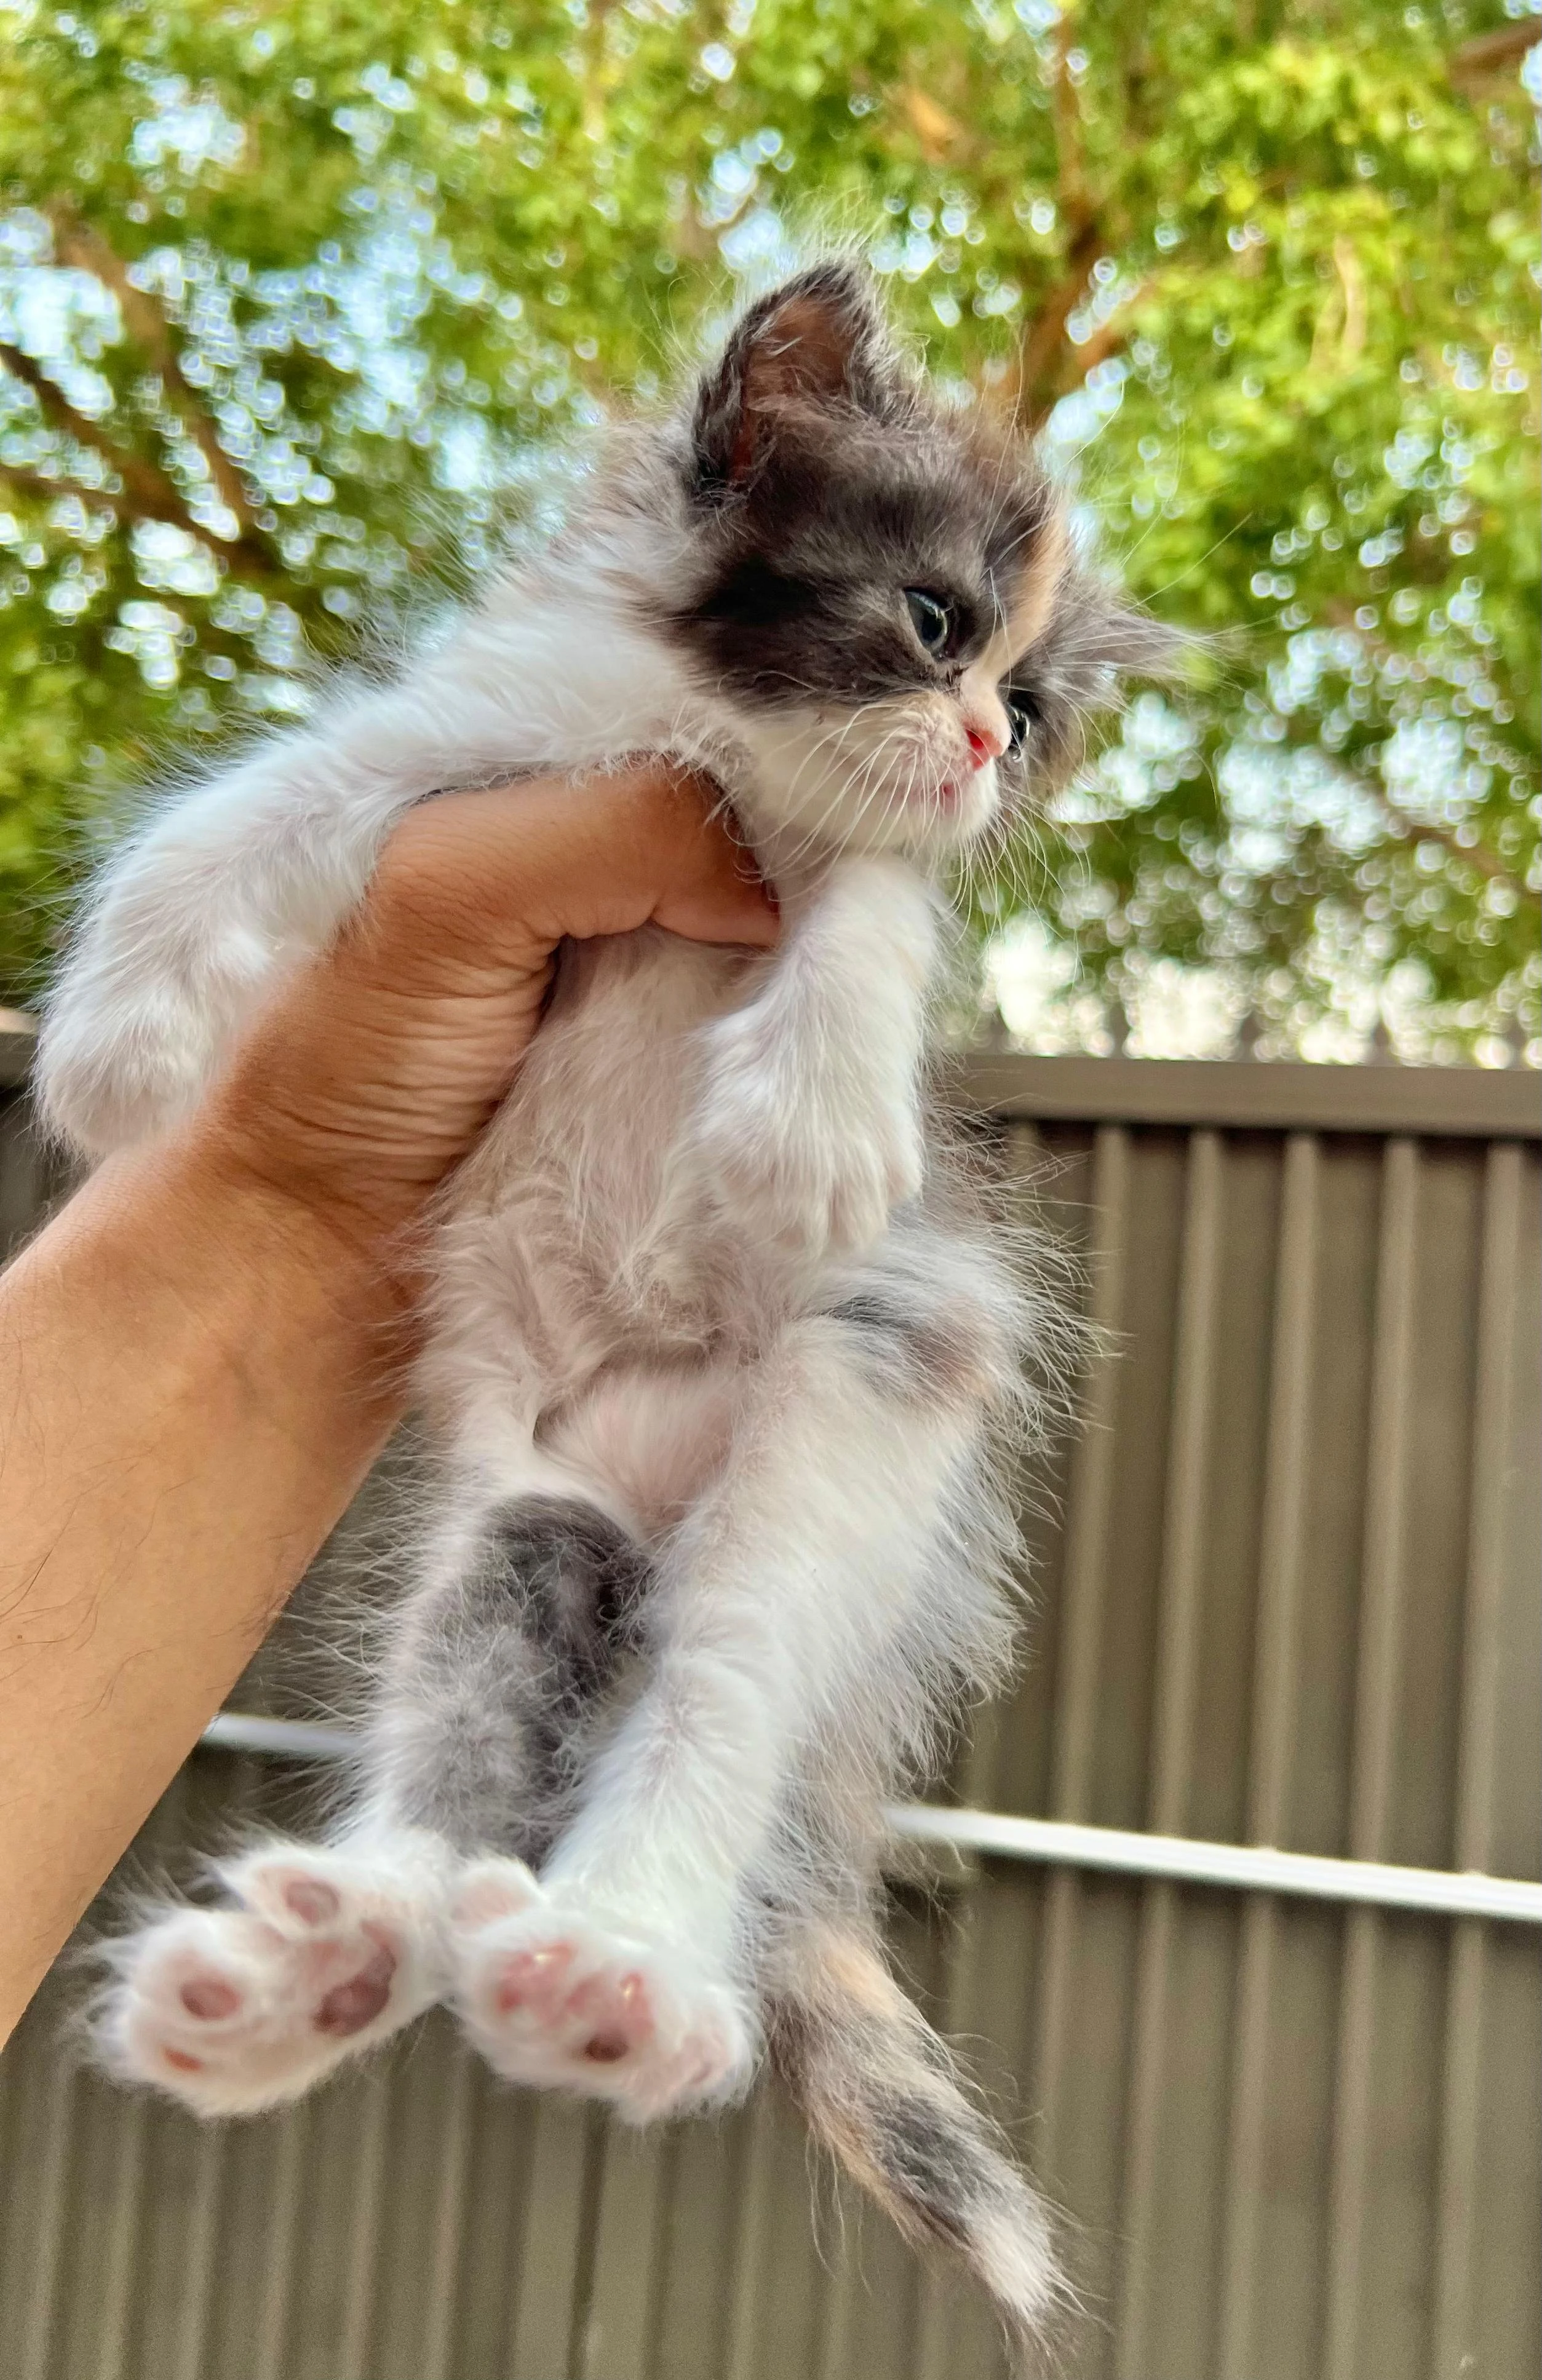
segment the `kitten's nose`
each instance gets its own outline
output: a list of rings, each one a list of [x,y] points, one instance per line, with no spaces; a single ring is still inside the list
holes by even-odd
[[[1007,738],[992,728],[970,724],[965,729],[972,758],[973,767],[977,770],[1001,756],[1005,749]]]

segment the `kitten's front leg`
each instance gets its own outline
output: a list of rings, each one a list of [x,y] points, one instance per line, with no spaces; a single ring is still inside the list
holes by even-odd
[[[48,1003],[36,1079],[48,1121],[85,1153],[99,1156],[168,1125],[192,1108],[273,977],[326,943],[365,892],[382,843],[403,813],[438,784],[488,779],[540,754],[539,729],[520,702],[520,682],[486,684],[453,648],[393,686],[343,698],[312,726],[274,739],[158,812],[114,860],[88,904]]]
[[[784,943],[751,1001],[708,1028],[705,1075],[684,1151],[692,1186],[735,1224],[794,1253],[857,1252],[878,1242],[893,1208],[920,1190],[924,1159],[918,1095],[927,991],[938,960],[939,908],[930,889],[905,860],[884,855],[844,857],[790,917]]]
[[[274,974],[323,944],[366,888],[381,842],[402,811],[430,789],[451,745],[445,711],[409,686],[351,700],[316,726],[273,740],[154,815],[114,859],[87,905],[47,1006],[39,1056],[37,1085],[49,1123],[85,1153],[97,1157],[167,1126],[191,1109]]]

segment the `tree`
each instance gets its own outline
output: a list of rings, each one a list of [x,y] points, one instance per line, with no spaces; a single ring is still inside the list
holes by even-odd
[[[1122,738],[1043,824],[1038,859],[974,891],[984,926],[1030,896],[1093,984],[1133,1002],[1154,961],[1208,965],[1283,1048],[1353,986],[1404,989],[1408,1046],[1451,1055],[1537,1030],[1536,269],[1523,57],[1536,22],[1476,0],[894,0],[528,1],[112,0],[61,12],[15,1],[0,12],[0,998],[32,989],[73,878],[123,812],[113,793],[163,754],[305,708],[311,655],[346,654],[382,603],[394,617],[477,565],[510,509],[540,510],[550,451],[619,394],[652,395],[678,342],[810,221],[863,236],[940,378],[1045,431],[1131,585],[1164,613],[1217,638],[1181,693],[1142,698]]]

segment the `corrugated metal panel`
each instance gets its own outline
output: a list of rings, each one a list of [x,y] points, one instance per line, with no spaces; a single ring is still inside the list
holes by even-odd
[[[1256,1086],[1272,1068],[1192,1070],[1179,1118],[1125,1065],[1098,1122],[1095,1069],[991,1062],[1010,1159],[1087,1253],[1089,1301],[1118,1349],[1087,1384],[1086,1428],[1027,1518],[1039,1562],[1033,1658],[1013,1695],[979,1719],[953,1785],[977,1809],[1529,1878],[1542,1868],[1542,1607],[1536,1567],[1542,1277],[1536,1134],[1515,1105],[1454,1115],[1447,1078],[1365,1085],[1391,1136],[1351,1130],[1311,1085]],[[965,1862],[956,1889],[896,1904],[899,1949],[938,2021],[970,2041],[1003,2115],[1073,2220],[1072,2254],[1094,2313],[1068,2360],[1088,2380],[1522,2380],[1542,2361],[1542,1982],[1533,1928],[984,1859]],[[504,2091],[438,2022],[286,2117],[210,2130],[72,2072],[58,2046],[56,1983],[0,2061],[0,2367],[7,2380],[995,2380],[1004,2368],[988,2321],[809,2166],[798,2127],[770,2094],[732,2120],[632,2136],[583,2110]],[[176,1781],[131,1861],[140,1874],[255,1809],[295,1811],[304,1780],[274,1764],[208,1752]],[[0,1218],[18,1226],[45,1187],[11,1115],[0,1118]],[[305,1708],[280,1646],[248,1684],[274,1708]]]

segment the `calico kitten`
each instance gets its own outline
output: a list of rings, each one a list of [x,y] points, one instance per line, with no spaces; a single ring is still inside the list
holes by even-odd
[[[46,1016],[40,1080],[53,1123],[93,1154],[161,1128],[194,1102],[269,977],[325,940],[360,895],[392,820],[433,789],[665,749],[715,772],[782,897],[785,934],[770,957],[692,945],[654,929],[565,951],[545,1026],[439,1223],[419,1397],[438,1451],[439,1488],[372,1695],[348,1806],[322,1845],[271,1841],[224,1864],[225,1907],[166,1909],[115,1947],[100,2034],[111,2066],[212,2116],[279,2103],[443,1999],[501,2074],[605,2097],[637,2119],[740,2095],[766,2051],[826,2140],[911,2235],[960,2252],[1023,2342],[1038,2333],[1058,2287],[1044,2213],[884,1964],[873,1911],[883,1801],[926,1761],[950,1707],[1000,1681],[1011,1639],[1002,1459],[1037,1437],[1072,1330],[1048,1270],[1014,1269],[957,1200],[921,1102],[929,1008],[945,924],[935,877],[1070,765],[1082,716],[1162,642],[1075,560],[1061,504],[1027,450],[939,405],[892,346],[866,273],[846,260],[822,262],[744,310],[721,357],[675,414],[611,431],[569,525],[537,562],[495,578],[449,637],[387,684],[344,687],[313,724],[263,743],[202,787],[177,790],[106,873]]]

